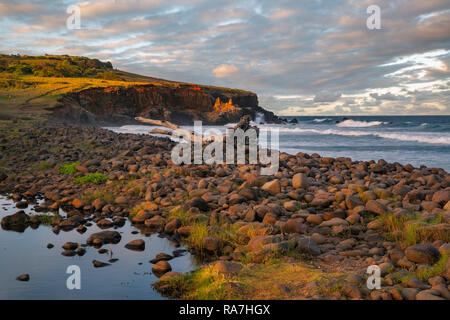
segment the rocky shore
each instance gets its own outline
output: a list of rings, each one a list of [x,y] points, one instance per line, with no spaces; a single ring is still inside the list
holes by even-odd
[[[280,171],[272,176],[260,176],[257,165],[224,166],[195,165],[175,166],[171,160],[172,141],[147,135],[120,134],[94,127],[81,127],[30,121],[7,122],[0,123],[0,193],[9,194],[16,203],[19,212],[2,218],[1,228],[23,232],[27,227],[45,223],[41,215],[28,215],[19,209],[35,204],[36,196],[46,199],[34,209],[37,213],[50,212],[62,208],[68,213],[66,218],[54,215],[50,222],[54,232],[76,229],[81,233],[94,224],[106,230],[90,236],[83,245],[91,245],[99,248],[108,243],[119,243],[121,239],[117,231],[127,218],[143,232],[159,232],[187,246],[204,264],[201,268],[189,274],[181,274],[171,271],[170,257],[161,255],[151,260],[153,273],[161,277],[154,287],[167,296],[178,298],[293,299],[448,300],[450,284],[450,175],[442,169],[422,167],[377,161],[353,161],[349,158],[325,158],[315,154],[280,154]],[[369,290],[365,281],[369,276],[367,267],[377,265],[381,271],[381,288]],[[76,244],[67,243],[63,255],[83,255],[83,250]],[[143,250],[142,241],[125,244],[131,250]],[[104,267],[103,262],[93,261],[94,267]]]

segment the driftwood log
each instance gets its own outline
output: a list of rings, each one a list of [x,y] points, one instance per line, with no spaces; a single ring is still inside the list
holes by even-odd
[[[150,134],[155,134],[172,135],[174,131],[177,131],[185,136],[190,136],[192,142],[197,142],[202,142],[200,143],[210,141],[214,138],[208,137],[203,138],[203,136],[195,135],[193,131],[188,130],[168,121],[150,119],[141,117],[136,117],[135,120],[146,124],[167,128],[173,131],[155,128],[149,131]],[[250,129],[255,129],[258,137],[259,135],[259,128],[255,126],[251,126],[251,116],[246,115],[241,118],[239,122],[233,129],[242,129],[244,132]],[[226,141],[226,134],[222,134],[223,141]]]

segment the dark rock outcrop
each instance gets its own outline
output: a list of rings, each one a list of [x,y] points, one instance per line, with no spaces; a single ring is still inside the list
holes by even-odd
[[[258,99],[256,94],[246,91],[182,84],[175,86],[168,86],[148,84],[125,87],[92,88],[64,95],[59,101],[60,105],[52,109],[52,118],[62,121],[79,124],[92,125],[123,124],[134,123],[134,118],[138,116],[158,120],[165,120],[179,124],[191,124],[195,120],[201,120],[205,124],[225,124],[231,122],[237,122],[244,115],[248,115],[253,119],[259,114],[263,114],[266,122],[279,122],[279,118],[271,112],[265,110],[258,105]]]

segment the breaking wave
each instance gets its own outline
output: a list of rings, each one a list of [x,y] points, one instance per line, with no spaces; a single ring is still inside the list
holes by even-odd
[[[260,129],[265,130],[278,129],[279,132],[292,133],[311,133],[325,135],[355,136],[374,136],[386,139],[390,139],[402,141],[410,141],[423,143],[436,144],[443,144],[450,145],[450,136],[442,136],[442,134],[436,135],[413,134],[389,132],[379,132],[375,131],[371,132],[367,131],[344,131],[332,129],[322,130],[312,129],[292,128],[274,127],[268,126],[264,126]]]
[[[389,122],[375,121],[359,121],[348,119],[336,124],[336,126],[341,127],[370,127],[384,125],[389,124]]]

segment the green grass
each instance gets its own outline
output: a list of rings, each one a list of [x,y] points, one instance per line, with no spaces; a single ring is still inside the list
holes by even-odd
[[[384,231],[388,233],[386,234],[405,247],[425,241],[430,241],[438,239],[448,242],[450,241],[450,234],[445,230],[440,230],[432,227],[434,226],[443,223],[443,214],[437,214],[431,219],[425,219],[418,215],[414,215],[397,217],[391,213],[380,215],[377,219],[383,224]],[[396,231],[401,231],[401,236],[395,236],[392,234]]]
[[[420,279],[424,281],[425,281],[432,277],[442,275],[445,270],[447,261],[448,261],[448,255],[442,255],[439,260],[439,261],[434,264],[434,265],[420,269],[416,271],[416,276]]]
[[[244,300],[253,299],[257,300],[274,299],[294,299],[308,294],[304,285],[313,281],[320,283],[320,291],[324,296],[342,290],[342,273],[323,273],[319,270],[314,269],[301,262],[287,262],[282,259],[277,259],[269,264],[254,264],[245,266],[237,275],[225,276],[216,272],[210,264],[190,273],[186,273],[179,276],[159,280],[153,284],[156,289],[171,297],[181,299],[208,300],[225,300],[229,299]],[[289,292],[279,290],[279,284],[290,286]]]
[[[62,218],[62,217],[58,215],[53,215],[41,214],[39,215],[38,216],[40,221],[42,225],[50,226],[57,221],[61,220]]]
[[[58,172],[61,174],[73,174],[77,173],[77,170],[75,168],[81,164],[78,162],[73,162],[75,163],[65,164],[59,168]]]
[[[102,183],[108,180],[108,177],[101,173],[92,173],[94,174],[90,174],[79,177],[74,180],[75,185],[76,184],[95,183]]]
[[[100,188],[94,192],[82,195],[81,194],[81,199],[88,202],[91,202],[97,199],[101,199],[108,203],[110,203],[114,202],[115,198],[115,194],[103,188]]]
[[[168,216],[168,220],[176,218],[180,220],[182,225],[188,225],[189,221],[188,222],[189,217],[189,213],[187,211],[183,210],[181,205],[175,208],[170,211]]]

